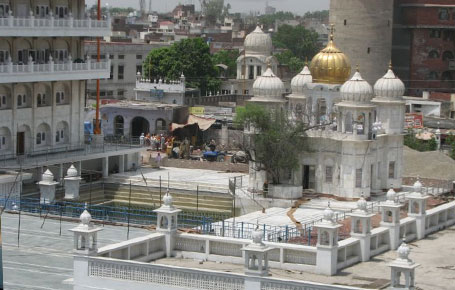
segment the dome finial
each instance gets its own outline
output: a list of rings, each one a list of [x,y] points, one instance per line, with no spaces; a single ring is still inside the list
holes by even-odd
[[[360,72],[359,64],[356,64],[356,72]]]
[[[335,26],[333,23],[329,26],[331,26],[330,31],[330,41],[333,41],[334,39],[334,26]]]
[[[390,59],[389,65],[389,69],[392,70],[393,66],[392,67],[392,62]]]
[[[267,61],[267,68],[270,69],[272,68],[271,60],[269,58]]]
[[[305,66],[308,66],[308,56],[306,56],[305,59]]]

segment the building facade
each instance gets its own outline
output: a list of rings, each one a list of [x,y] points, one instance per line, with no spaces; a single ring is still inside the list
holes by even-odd
[[[363,195],[367,197],[373,192],[379,192],[388,187],[400,188],[402,183],[401,177],[403,165],[403,131],[405,112],[405,103],[402,99],[405,87],[402,81],[398,79],[390,67],[386,75],[376,81],[374,88],[365,80],[357,70],[351,78],[351,65],[348,57],[336,47],[332,33],[328,46],[313,58],[310,68],[306,67],[292,81],[292,94],[285,99],[284,87],[279,79],[268,69],[262,77],[256,80],[254,86],[254,96],[250,101],[267,107],[286,104],[289,116],[294,120],[301,120],[310,128],[305,135],[306,146],[299,156],[300,164],[298,168],[287,173],[283,171],[283,185],[269,185],[269,194],[274,197],[287,198],[297,198],[302,196],[302,191],[308,190],[320,193],[325,193],[347,198],[357,198]],[[269,181],[265,172],[257,171],[254,163],[250,162],[250,184],[261,190],[264,183]]]
[[[110,34],[110,20],[91,20],[85,18],[85,1],[19,1],[0,1],[0,7],[4,17],[0,19],[0,81],[0,154],[20,155],[35,151],[78,144],[84,141],[83,121],[85,86],[86,80],[109,78],[110,60],[98,62],[84,57],[84,37],[102,37]]]
[[[143,43],[117,42],[102,42],[101,47],[101,58],[105,60],[108,56],[111,63],[110,70],[110,74],[109,78],[103,79],[100,84],[100,97],[104,99],[135,100],[136,76],[138,72],[143,73],[143,64],[149,52],[154,49],[160,47],[159,45]],[[96,42],[88,41],[85,44],[86,54],[96,61],[97,49]],[[96,81],[88,81],[88,91],[92,99],[96,97]]]
[[[393,51],[393,62],[397,73],[405,82],[410,94],[421,96],[426,91],[455,92],[455,3],[450,0],[429,1],[425,0],[395,0]]]

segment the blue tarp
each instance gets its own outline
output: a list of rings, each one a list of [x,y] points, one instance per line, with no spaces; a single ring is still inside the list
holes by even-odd
[[[93,124],[91,122],[87,121],[88,122],[84,122],[84,131],[85,135],[93,135],[94,131],[93,133]]]

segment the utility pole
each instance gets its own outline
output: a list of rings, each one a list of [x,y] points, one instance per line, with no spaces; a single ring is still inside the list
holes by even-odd
[[[96,82],[97,95],[96,100],[96,117],[94,134],[97,135],[101,135],[100,118],[100,79],[97,79]],[[101,38],[97,36],[97,62],[99,63],[101,58],[100,55],[100,46]],[[101,19],[101,0],[98,0],[97,20],[100,21]]]

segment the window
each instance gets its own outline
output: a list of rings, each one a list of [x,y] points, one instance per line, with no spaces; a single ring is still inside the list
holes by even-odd
[[[344,22],[344,26],[348,25],[347,24],[347,20],[345,18]]]
[[[355,187],[357,188],[361,188],[362,186],[362,168],[358,169],[356,169],[356,174],[355,179],[356,177],[355,183]]]
[[[124,67],[123,65],[119,65],[118,68],[118,80],[123,80],[124,78]]]
[[[112,97],[113,95],[113,91],[107,91],[107,95],[108,97]]]
[[[371,48],[369,46],[367,49],[367,53],[370,54],[371,50]]]
[[[389,164],[389,179],[395,179],[395,161],[390,161]]]
[[[25,100],[25,95],[18,95],[17,98],[17,107],[21,107],[26,104],[24,103],[26,102],[22,102]]]
[[[433,71],[429,73],[428,78],[430,80],[435,80],[439,79],[439,76],[437,72]]]
[[[0,150],[2,149],[6,149],[7,145],[6,147],[6,137],[4,136],[0,136]]]
[[[136,55],[136,59],[138,60],[142,60],[143,56],[141,55]]]
[[[449,10],[445,8],[444,9],[440,9],[439,12],[439,20],[441,20],[445,21],[450,19],[450,17]]]
[[[328,183],[332,183],[333,181],[333,167],[331,166],[326,166],[325,182]]]
[[[112,80],[114,76],[114,66],[111,65],[110,71],[110,75],[109,79]]]
[[[262,74],[262,66],[257,66],[257,76],[261,76]]]
[[[58,143],[60,142],[60,133],[58,130],[56,133],[56,137],[55,142]]]
[[[118,94],[116,95],[120,96],[124,96],[124,91],[122,90],[118,90]]]
[[[114,59],[114,55],[112,54],[110,54],[109,57],[110,60]]]
[[[6,64],[8,62],[9,56],[9,52],[4,50],[0,50],[0,64]]]
[[[6,101],[6,96],[2,95],[4,96],[0,96],[0,108],[3,108],[7,106]]]
[[[118,55],[118,59],[123,59],[126,57],[123,55]]]
[[[440,38],[441,36],[441,30],[437,29],[432,29],[434,30],[431,30],[430,34],[430,38]]]
[[[454,59],[454,55],[452,51],[446,51],[443,53],[443,57],[442,57],[444,61],[448,60],[452,60]]]
[[[9,13],[9,6],[8,4],[0,3],[0,18],[7,17],[8,17]]]
[[[438,59],[440,56],[438,51],[436,50],[431,50],[428,57],[432,59]]]
[[[41,106],[42,106],[42,99],[41,94],[38,94],[37,97],[37,103],[38,107]]]
[[[142,74],[142,65],[137,65],[136,68],[136,73],[138,73],[138,72]]]
[[[249,77],[247,78],[251,79],[254,79],[254,66],[249,66]]]
[[[36,138],[36,144],[39,145],[41,144],[42,138],[41,133],[37,133]]]

